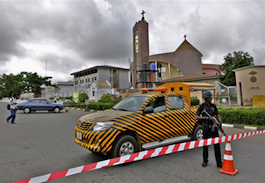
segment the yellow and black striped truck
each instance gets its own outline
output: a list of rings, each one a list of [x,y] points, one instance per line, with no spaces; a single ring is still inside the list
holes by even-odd
[[[75,142],[93,152],[98,153],[109,154],[113,157],[121,156],[141,151],[144,144],[152,143],[158,141],[160,142],[175,137],[184,136],[188,136],[193,139],[201,139],[203,135],[202,125],[196,123],[195,116],[196,110],[191,108],[185,96],[175,93],[166,93],[167,88],[158,88],[156,89],[142,89],[142,94],[135,96],[130,96],[124,99],[113,107],[112,109],[97,112],[83,116],[79,119],[75,128]]]

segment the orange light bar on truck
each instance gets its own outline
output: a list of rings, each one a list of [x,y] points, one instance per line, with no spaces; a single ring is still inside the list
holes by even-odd
[[[162,88],[141,88],[140,91],[142,92],[155,91],[165,92],[169,89],[165,87],[160,87]]]

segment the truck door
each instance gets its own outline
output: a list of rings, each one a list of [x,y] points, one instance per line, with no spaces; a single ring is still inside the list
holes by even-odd
[[[152,98],[148,104],[147,103],[146,107],[153,107],[153,112],[151,113],[144,114],[142,120],[143,123],[150,127],[151,131],[151,134],[148,135],[151,135],[156,141],[158,140],[162,140],[176,136],[173,131],[172,129],[173,125],[172,127],[169,117],[168,119],[169,115],[165,112],[167,111],[166,105],[166,101],[165,96],[157,96],[153,98]]]
[[[184,135],[188,135],[192,132],[194,125],[195,124],[191,121],[194,121],[192,116],[191,111],[188,104],[186,100],[180,96],[168,96],[168,99],[170,108],[168,113],[171,121],[174,126],[174,132],[178,134],[178,136]]]

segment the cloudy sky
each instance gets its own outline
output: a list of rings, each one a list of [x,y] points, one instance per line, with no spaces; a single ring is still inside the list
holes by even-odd
[[[22,71],[35,72],[42,76],[53,76],[52,82],[72,80],[71,73],[94,66],[104,64],[128,68],[128,60],[133,58],[133,46],[132,29],[136,22],[140,20],[142,10],[146,11],[145,19],[149,24],[149,36],[150,54],[156,54],[175,51],[184,40],[183,35],[187,34],[187,40],[203,54],[202,63],[222,64],[224,56],[235,51],[242,50],[249,53],[254,59],[255,65],[265,65],[265,1],[243,0],[223,0],[219,1],[213,0],[196,1],[180,0],[0,0],[0,74],[16,74]]]

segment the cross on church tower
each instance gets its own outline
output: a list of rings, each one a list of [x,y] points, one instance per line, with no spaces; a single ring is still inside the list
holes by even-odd
[[[186,40],[187,35],[185,33],[184,38]]]
[[[144,15],[145,11],[143,9],[141,15],[142,13],[142,21],[144,19]]]

